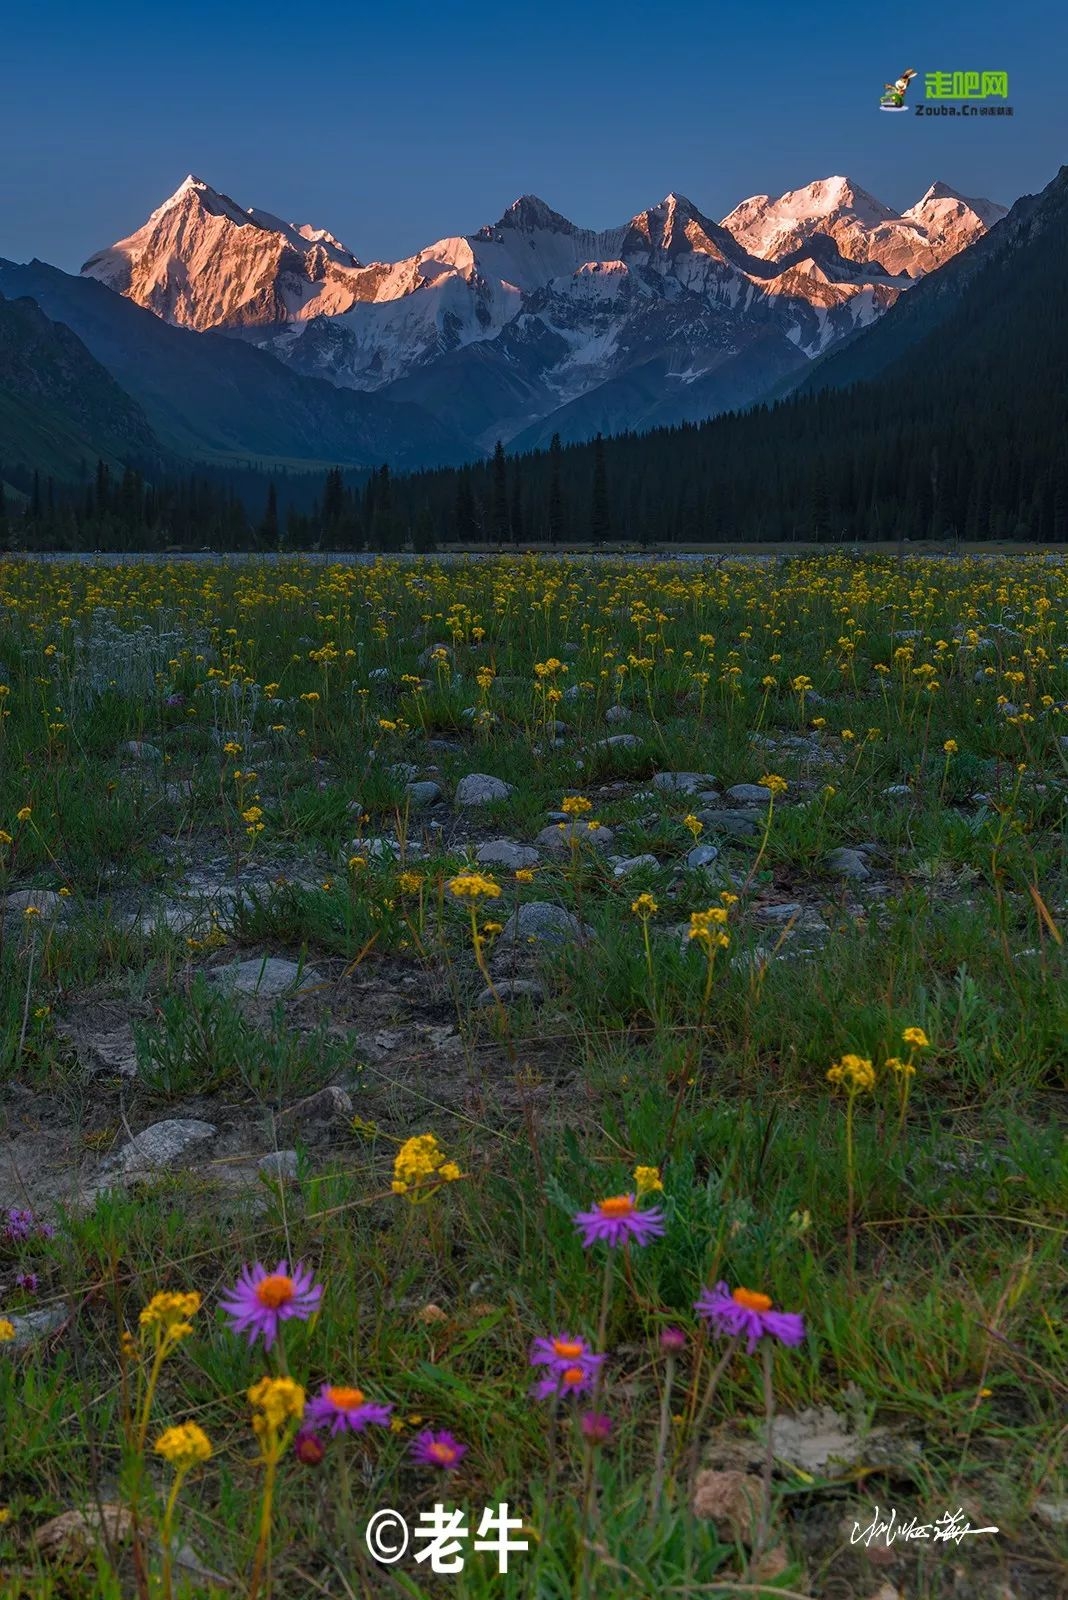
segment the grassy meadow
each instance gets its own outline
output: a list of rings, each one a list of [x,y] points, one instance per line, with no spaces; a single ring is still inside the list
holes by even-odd
[[[560,1600],[773,1595],[839,1600],[1054,1600],[1067,1592],[1064,1081],[1068,1049],[1068,565],[1034,554],[635,562],[533,557],[372,565],[0,562],[0,1599],[500,1595]],[[419,1543],[439,1505],[462,1513],[464,1535]],[[891,1512],[928,1530],[892,1540],[864,1532]],[[374,1515],[391,1507],[408,1522],[412,1543],[388,1562],[398,1534]],[[493,1548],[506,1502],[514,1550]]]

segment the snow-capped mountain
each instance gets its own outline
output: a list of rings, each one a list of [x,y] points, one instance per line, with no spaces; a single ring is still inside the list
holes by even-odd
[[[364,264],[329,233],[242,208],[192,176],[134,234],[89,260],[82,271],[180,327],[221,330],[259,344],[296,370],[350,388],[416,401],[488,448],[496,437],[534,444],[558,428],[564,438],[699,418],[753,402],[854,330],[875,321],[911,283],[983,234],[1005,213],[992,202],[967,200],[938,183],[908,212],[897,214],[845,178],[826,179],[777,198],[754,196],[717,224],[677,193],[615,228],[597,232],[577,226],[532,195],[521,196],[495,224],[436,242],[400,262]]]
[[[723,219],[723,224],[750,252],[766,260],[779,260],[819,234],[833,239],[841,255],[852,262],[876,262],[889,272],[916,278],[937,267],[978,238],[1006,214],[1006,208],[990,201],[967,199],[942,183],[934,183],[918,203],[899,215],[844,176],[821,180],[776,198],[761,194],[744,201]]]

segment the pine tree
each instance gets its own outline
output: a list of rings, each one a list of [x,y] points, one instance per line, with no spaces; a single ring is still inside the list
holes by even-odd
[[[495,445],[492,466],[493,483],[492,516],[493,537],[498,544],[508,541],[510,526],[506,458],[502,441],[498,438]]]
[[[601,544],[608,538],[610,529],[607,480],[603,437],[599,432],[595,438],[593,446],[593,477],[590,527],[591,537],[594,543]]]
[[[550,544],[556,546],[564,536],[564,507],[561,477],[562,449],[559,433],[553,433],[550,445],[550,480],[548,506],[548,536]]]
[[[279,524],[276,487],[273,479],[269,482],[264,516],[260,528],[260,532],[264,540],[272,544],[278,544]]]

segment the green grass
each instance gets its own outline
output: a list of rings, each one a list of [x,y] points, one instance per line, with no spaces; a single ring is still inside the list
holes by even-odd
[[[968,1592],[1047,1600],[1068,1582],[1064,1540],[1034,1511],[1064,1493],[1064,1087],[1068,1026],[1065,702],[1068,694],[1065,570],[1032,556],[940,561],[818,557],[775,568],[558,563],[86,567],[0,565],[0,858],[0,891],[65,891],[56,917],[6,916],[0,951],[3,1205],[27,1205],[56,1224],[55,1237],[0,1241],[0,1317],[56,1308],[55,1327],[23,1350],[0,1345],[0,1572],[2,1600],[162,1594],[159,1524],[170,1469],[130,1441],[132,1366],[120,1345],[155,1292],[198,1291],[204,1304],[163,1370],[148,1432],[195,1420],[214,1443],[178,1500],[178,1534],[204,1570],[174,1577],[173,1594],[248,1593],[263,1482],[245,1392],[273,1363],[228,1332],[217,1299],[247,1261],[305,1260],[325,1288],[320,1316],[285,1329],[288,1370],[308,1388],[350,1382],[393,1407],[397,1427],[333,1441],[318,1468],[288,1460],[279,1473],[270,1578],[274,1595],[514,1595],[546,1600],[712,1594],[874,1594],[888,1575],[906,1598],[947,1595],[956,1563]],[[690,1515],[690,1463],[761,1462],[765,1390],[760,1357],[734,1354],[699,1433],[693,1424],[721,1342],[696,1323],[693,1299],[720,1278],[805,1314],[805,1344],[776,1350],[772,1380],[778,1414],[825,1406],[873,1431],[852,1465],[809,1470],[784,1452],[775,1463],[768,1544],[783,1548],[774,1574],[725,1526]],[[546,1000],[482,1007],[467,910],[444,890],[484,838],[534,839],[565,794],[586,794],[621,856],[653,852],[661,865],[621,878],[587,846],[477,903],[480,927],[533,900],[560,903],[594,931],[587,942],[504,957],[484,933],[496,980],[536,973]],[[469,1547],[463,1574],[436,1577],[411,1560],[376,1568],[362,1543],[368,1515],[394,1505],[413,1522],[437,1498],[477,1516],[504,1499],[524,1518],[531,1547],[503,1577]],[[530,1340],[566,1328],[596,1342],[602,1326],[608,1361],[596,1406],[614,1421],[610,1443],[588,1450],[569,1402],[556,1421],[530,1395]],[[720,788],[778,773],[788,790],[747,839],[704,827],[721,854],[708,875],[686,870],[687,814],[709,802],[651,787],[656,770],[710,772]],[[171,1116],[212,1121],[220,1133],[205,1155],[76,1204],[63,1175],[92,1174],[133,1132]],[[605,1299],[604,1249],[582,1250],[571,1216],[632,1187],[635,1166],[661,1168],[666,1235],[616,1263]],[[880,1567],[841,1534],[877,1504],[926,1521],[958,1506],[1002,1533],[952,1547],[898,1546]],[[311,993],[271,1000],[233,998],[206,977],[214,965],[277,954],[320,973]],[[41,1547],[34,1536],[54,1515],[103,1502],[135,1507],[142,1532],[131,1544]],[[410,809],[400,763],[452,790],[465,773],[488,772],[516,785],[510,799],[473,812]],[[430,1131],[464,1174],[416,1206],[390,1189],[403,1141]],[[470,1449],[446,1482],[410,1461],[408,1441],[424,1427],[451,1429]],[[103,1027],[128,1026],[138,1076],[91,1075],[86,1044]],[[287,1110],[331,1082],[353,1095],[353,1123],[285,1122]],[[688,1333],[671,1385],[663,1491],[653,1499],[666,1366],[658,1334],[675,1324]],[[844,1098],[825,1075],[846,1052],[874,1063],[875,1090],[857,1094],[849,1145]],[[713,973],[686,925],[733,893]],[[907,1026],[926,1031],[904,1108],[894,1067]],[[256,1170],[260,1153],[295,1146],[298,1178],[281,1186]],[[827,853],[871,845],[866,883],[834,877]],[[137,913],[171,898],[196,924],[136,922]],[[449,639],[453,665],[419,667],[422,651]],[[765,907],[801,904],[797,927],[768,921]],[[617,730],[640,736],[638,751],[595,748]],[[652,893],[648,956],[633,900]],[[812,704],[790,686],[804,673],[827,702]],[[129,739],[151,742],[161,760],[123,753]],[[547,717],[569,728],[559,749],[545,739]],[[632,720],[603,722],[618,699]]]

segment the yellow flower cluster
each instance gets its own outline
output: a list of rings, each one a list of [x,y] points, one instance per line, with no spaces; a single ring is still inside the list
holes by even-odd
[[[289,1422],[302,1418],[305,1404],[305,1392],[303,1387],[288,1377],[265,1377],[248,1390],[248,1399],[254,1410],[261,1414],[253,1419],[253,1429],[259,1433],[265,1427],[276,1433]]]
[[[0,1344],[8,1343],[14,1340],[16,1336],[16,1330],[14,1325],[8,1318],[0,1317]]]
[[[852,1054],[846,1054],[827,1071],[827,1078],[832,1084],[845,1086],[850,1093],[873,1090],[875,1085],[875,1075],[872,1060]]]
[[[703,944],[707,952],[728,947],[730,943],[730,937],[724,926],[728,919],[728,910],[726,906],[719,906],[691,914],[688,932],[688,938]]]
[[[646,891],[641,893],[631,904],[631,909],[634,914],[645,920],[659,912],[659,906],[652,894]]]
[[[456,898],[474,901],[480,898],[498,898],[501,893],[501,887],[492,879],[480,874],[461,874],[449,880],[448,885],[449,890]]]
[[[394,1160],[392,1192],[399,1195],[428,1194],[444,1183],[458,1180],[462,1175],[459,1165],[446,1159],[433,1133],[411,1137],[401,1147]]]
[[[637,1194],[640,1196],[664,1190],[659,1168],[655,1166],[636,1166],[633,1175]]]
[[[564,814],[573,819],[588,813],[593,809],[592,802],[585,796],[566,796],[561,802],[560,809]]]
[[[162,1292],[155,1295],[140,1313],[139,1322],[142,1329],[153,1333],[157,1341],[176,1342],[194,1332],[190,1320],[201,1308],[201,1296],[196,1292]]]
[[[196,1423],[187,1423],[167,1428],[154,1443],[154,1450],[179,1473],[186,1473],[193,1467],[210,1459],[212,1455],[212,1445],[206,1433]]]

